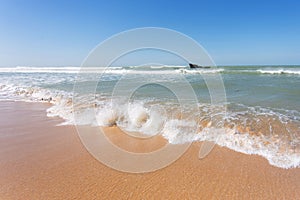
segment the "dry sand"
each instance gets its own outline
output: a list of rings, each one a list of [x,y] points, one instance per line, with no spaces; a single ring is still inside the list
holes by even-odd
[[[287,170],[273,167],[263,157],[241,154],[228,149],[216,146],[210,154],[203,160],[197,159],[200,143],[193,144],[185,154],[173,164],[155,172],[143,174],[132,174],[120,172],[107,167],[92,157],[81,143],[74,126],[54,126],[62,121],[57,118],[47,118],[45,110],[48,105],[36,103],[8,102],[0,102],[0,199],[128,199],[300,199],[300,169],[291,169]],[[134,150],[134,145],[143,152],[152,148],[157,148],[163,143],[160,139],[159,145],[150,146],[138,144],[126,144],[126,139],[117,128],[109,128],[108,131],[111,139],[122,147]]]

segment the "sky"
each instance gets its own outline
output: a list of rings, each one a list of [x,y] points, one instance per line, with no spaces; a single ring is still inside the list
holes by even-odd
[[[183,33],[195,40],[204,47],[217,65],[266,65],[270,64],[279,65],[293,65],[300,64],[300,1],[278,1],[274,0],[266,1],[247,0],[243,1],[232,1],[228,0],[220,1],[187,1],[132,0],[128,1],[77,1],[53,0],[49,1],[31,0],[0,0],[0,66],[4,67],[15,66],[79,66],[93,48],[106,39],[120,32],[135,28],[146,27],[159,27],[171,29]]]

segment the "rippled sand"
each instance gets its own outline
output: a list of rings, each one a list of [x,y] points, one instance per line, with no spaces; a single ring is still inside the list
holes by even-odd
[[[83,146],[73,126],[54,126],[62,120],[46,117],[47,104],[12,102],[0,102],[0,199],[128,199],[156,199],[160,198],[169,199],[300,199],[300,169],[282,169],[270,166],[265,158],[238,153],[228,149],[216,146],[210,154],[203,160],[197,159],[200,143],[194,143],[181,158],[167,168],[146,174],[131,174],[119,172],[109,168],[94,159]],[[156,149],[164,145],[164,141],[155,137],[150,143],[144,144],[130,140],[116,128],[107,128],[107,134],[111,140],[124,149],[140,152]]]

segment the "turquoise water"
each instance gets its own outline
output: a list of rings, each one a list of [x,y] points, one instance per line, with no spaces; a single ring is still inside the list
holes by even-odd
[[[262,106],[294,110],[300,110],[300,66],[222,66],[216,68],[221,75],[225,86],[227,99],[228,102],[245,104],[251,106]],[[180,87],[181,82],[176,79],[171,72],[179,69],[186,70],[182,73],[194,89],[200,101],[209,102],[210,98],[206,85],[200,72],[187,69],[180,66],[162,68],[145,67],[127,67],[110,70],[112,72],[102,75],[93,76],[87,77],[94,81],[100,81],[98,88],[98,93],[105,92],[109,93],[120,78],[125,76],[119,72],[125,69],[139,72],[139,74],[126,75],[127,81],[135,81],[134,78],[142,76],[151,77],[155,82],[164,81],[172,82]],[[0,68],[1,83],[5,84],[7,80],[13,84],[19,83],[24,86],[36,86],[44,88],[57,89],[69,92],[72,92],[74,82],[76,79],[77,68],[61,68],[57,73],[53,73],[58,68],[42,68],[44,70],[39,70],[40,68],[21,68],[22,70],[15,69],[16,72],[3,72],[8,70],[4,70],[10,68],[2,68],[2,73]],[[157,95],[154,90],[149,87],[148,97],[155,95],[158,97],[165,94]],[[151,78],[147,78],[147,82],[151,82]],[[157,74],[150,73],[162,72]],[[209,71],[215,72],[213,69]]]
[[[283,168],[296,167],[300,166],[300,66],[220,66],[215,68],[194,70],[184,66],[150,66],[136,67],[117,67],[90,69],[83,71],[75,67],[36,68],[32,67],[0,68],[0,100],[7,100],[42,102],[51,102],[53,106],[47,110],[48,117],[59,116],[66,120],[65,124],[108,126],[116,125],[124,130],[141,132],[148,135],[161,134],[172,143],[183,143],[187,142],[209,140],[237,151],[250,154],[258,154],[269,160],[270,164]],[[220,97],[217,104],[211,104],[211,87],[207,88],[206,79],[212,80],[213,92]],[[222,99],[222,93],[226,98]],[[225,131],[219,132],[220,128]],[[220,79],[222,84],[220,88]]]

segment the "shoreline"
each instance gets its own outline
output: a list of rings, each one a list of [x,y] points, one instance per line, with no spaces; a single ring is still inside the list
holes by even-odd
[[[83,146],[77,134],[75,126],[55,126],[64,121],[59,118],[50,118],[46,116],[47,104],[41,103],[9,102],[2,101],[0,105],[1,110],[0,117],[0,154],[1,158],[0,167],[0,199],[7,199],[51,199],[55,198],[64,199],[79,198],[83,199],[102,198],[131,198],[135,199],[146,198],[176,198],[180,199],[187,198],[191,199],[200,198],[210,199],[214,198],[231,199],[275,199],[300,199],[300,168],[284,169],[271,166],[266,159],[256,155],[248,155],[236,152],[227,148],[216,145],[211,153],[203,160],[198,160],[198,153],[201,142],[193,143],[186,153],[170,166],[154,172],[143,174],[132,174],[120,172],[107,167],[92,157]],[[115,128],[108,128],[112,137],[121,133]],[[114,137],[121,147],[130,148],[128,144]]]

